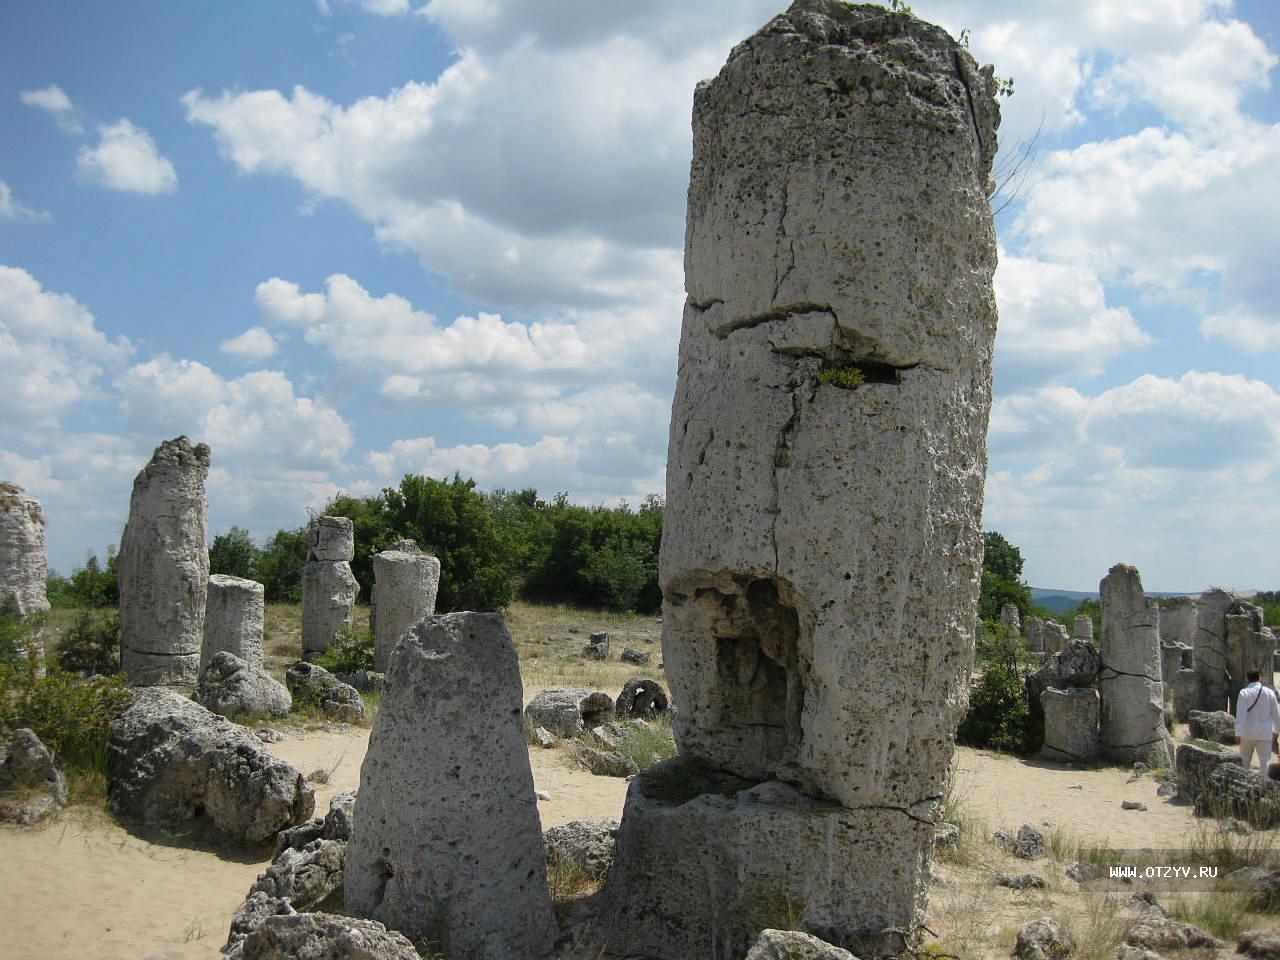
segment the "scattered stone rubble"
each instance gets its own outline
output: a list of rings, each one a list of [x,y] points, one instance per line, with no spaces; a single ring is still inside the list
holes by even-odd
[[[584,689],[548,688],[539,692],[523,710],[527,723],[534,728],[541,727],[554,735],[567,739],[574,738],[590,729],[612,720],[614,716],[614,701],[606,692]]]
[[[286,671],[286,685],[296,703],[317,706],[326,718],[335,722],[360,723],[365,717],[365,707],[359,692],[352,686],[337,679],[334,675],[324,668],[304,660],[293,664]]]
[[[198,680],[208,585],[207,519],[208,503],[204,485],[210,465],[209,449],[204,443],[193,446],[184,435],[160,444],[134,481],[128,520],[123,534],[117,564],[120,598],[121,670],[138,686],[165,685],[191,689]]]

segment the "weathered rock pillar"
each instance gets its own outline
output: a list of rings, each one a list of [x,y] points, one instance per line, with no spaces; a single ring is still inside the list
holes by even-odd
[[[263,584],[255,581],[222,574],[213,574],[209,578],[200,667],[201,673],[217,652],[226,651],[241,659],[256,672],[263,669],[263,636],[265,609]]]
[[[385,672],[395,645],[406,630],[424,617],[434,614],[440,576],[440,560],[418,550],[414,541],[403,541],[394,548],[378,553],[373,560],[374,583],[370,618],[374,642],[374,670]]]
[[[1101,706],[1100,742],[1103,754],[1123,762],[1143,761],[1155,767],[1168,767],[1172,761],[1172,740],[1163,722],[1163,692],[1156,601],[1145,596],[1139,572],[1133,567],[1118,563],[1099,584],[1103,626],[1099,650],[1103,665],[1098,677]]]
[[[414,939],[432,939],[445,955],[483,960],[542,957],[556,936],[546,884],[544,850],[522,721],[522,687],[514,645],[498,614],[457,613],[423,619],[404,635],[392,655],[365,759],[345,868],[345,903],[349,912],[387,924]]]
[[[1160,608],[1160,636],[1163,643],[1193,646],[1196,629],[1197,603],[1194,597],[1169,597]]]
[[[1196,607],[1196,629],[1192,645],[1195,668],[1201,675],[1201,702],[1199,710],[1230,710],[1229,658],[1227,649],[1225,615],[1236,598],[1228,592],[1216,587],[1202,592]]]
[[[1044,738],[1041,756],[1046,759],[1061,762],[1079,762],[1093,760],[1098,753],[1100,708],[1098,692],[1091,688],[1047,688],[1041,692],[1040,699],[1044,714]]]
[[[1224,617],[1225,635],[1230,681],[1228,688],[1229,702],[1234,705],[1240,690],[1247,684],[1246,675],[1249,670],[1259,670],[1263,684],[1271,685],[1273,679],[1272,668],[1274,642],[1270,631],[1263,628],[1263,612],[1261,608],[1247,601],[1237,600],[1229,608]]]
[[[303,659],[309,659],[329,649],[340,631],[351,631],[353,623],[353,611],[359,587],[348,562],[354,557],[354,524],[349,518],[322,516],[313,519],[309,529],[310,545],[308,559],[301,574],[302,596],[302,637]]]
[[[1000,617],[1001,626],[1016,636],[1021,634],[1021,619],[1017,604],[1007,603],[1001,606]]]
[[[184,435],[157,446],[152,458],[136,478],[117,564],[120,594],[121,668],[133,684],[193,687],[198,679],[208,584],[207,501],[204,484],[210,465],[209,447],[203,443],[193,446]]]
[[[1072,639],[1084,641],[1092,641],[1094,632],[1094,623],[1092,618],[1087,615],[1079,615],[1074,618],[1072,634]]]
[[[46,593],[47,561],[44,514],[40,503],[25,493],[20,486],[0,480],[0,607],[8,606],[23,620],[46,613],[50,608]],[[38,630],[32,637],[38,664],[42,664],[44,652],[42,636]],[[17,651],[20,655],[28,653],[29,647],[24,649]]]
[[[998,114],[991,77],[945,32],[905,14],[828,0],[800,0],[733,51],[718,77],[697,87],[685,257],[687,291],[669,443],[666,526],[659,567],[664,599],[663,657],[678,712],[674,727],[683,762],[742,780],[683,804],[663,788],[670,766],[632,781],[606,897],[614,948],[671,959],[740,957],[772,906],[794,905],[793,923],[861,955],[898,952],[922,922],[933,829],[967,689],[983,547],[980,526],[995,311],[991,283],[996,251],[987,195]],[[771,836],[767,850],[746,836]]]

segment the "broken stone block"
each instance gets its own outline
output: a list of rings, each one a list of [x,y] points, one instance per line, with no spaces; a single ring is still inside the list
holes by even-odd
[[[647,678],[635,677],[626,682],[614,705],[616,715],[621,719],[632,718],[652,718],[666,713],[669,708],[669,701],[666,693],[658,682]]]
[[[347,561],[319,561],[313,560],[304,565],[301,576],[302,608],[302,645],[304,660],[329,650],[340,632],[352,631],[354,606],[360,588]]]
[[[623,662],[641,666],[647,666],[651,661],[651,655],[642,651],[627,647],[623,650],[619,659]]]
[[[162,443],[134,481],[128,519],[123,533],[117,563],[120,599],[121,670],[138,686],[164,685],[192,688],[198,679],[208,585],[207,500],[204,486],[210,463],[209,448],[203,444],[192,445],[184,435]]]
[[[639,773],[639,768],[635,761],[615,751],[605,751],[583,746],[578,749],[578,759],[586,769],[599,776],[626,777]]]
[[[1134,567],[1117,563],[1100,583],[1102,634],[1099,651],[1103,664],[1098,677],[1101,706],[1100,739],[1102,752],[1110,758],[1124,762],[1142,761],[1156,767],[1168,767],[1172,759],[1173,743],[1164,721],[1163,691],[1161,677],[1157,602],[1144,594],[1140,575]]]
[[[1074,949],[1072,942],[1052,918],[1044,917],[1025,923],[1017,932],[1014,950],[1014,956],[1021,960],[1061,960],[1069,955]]]
[[[309,704],[317,706],[327,719],[337,722],[358,723],[364,719],[365,707],[359,693],[354,687],[340,681],[324,668],[305,661],[299,661],[289,667],[286,673],[286,686],[298,705]]]
[[[610,650],[609,634],[605,632],[590,633],[587,643],[583,647],[582,654],[584,658],[604,661],[608,659]]]
[[[1200,711],[1192,710],[1188,717],[1188,731],[1192,737],[1233,746],[1235,742],[1235,718],[1225,711]]]
[[[525,708],[524,712],[529,724],[534,727],[541,726],[557,736],[567,739],[575,738],[586,730],[612,720],[614,716],[614,702],[605,692],[584,689],[548,688],[538,693]]]
[[[215,713],[225,716],[242,716],[248,718],[282,718],[288,715],[292,707],[292,696],[286,686],[264,672],[260,667],[255,669],[243,660],[227,651],[222,651],[213,656],[202,672],[193,699]]]
[[[1178,744],[1175,755],[1175,770],[1177,781],[1178,796],[1180,800],[1195,803],[1208,786],[1209,776],[1216,767],[1222,764],[1243,765],[1240,756],[1233,751],[1207,749],[1191,744]]]
[[[1100,703],[1097,690],[1089,688],[1068,688],[1064,690],[1049,687],[1041,693],[1040,701],[1044,714],[1044,740],[1041,755],[1044,759],[1060,762],[1086,762],[1098,756]]]
[[[1196,631],[1196,617],[1197,603],[1195,598],[1187,596],[1166,598],[1160,608],[1160,636],[1163,643],[1184,645],[1188,647],[1194,647],[1194,639]]]
[[[522,687],[515,648],[498,614],[459,613],[423,619],[404,635],[391,657],[379,710],[361,771],[358,810],[348,848],[345,878],[346,908],[354,914],[376,919],[417,939],[434,940],[446,955],[481,960],[543,956],[556,935],[546,883],[544,848],[521,718]]]
[[[202,674],[212,658],[219,652],[225,651],[244,661],[252,670],[263,670],[264,586],[256,581],[219,574],[209,576],[207,591],[207,600],[202,642],[200,670]]]
[[[354,558],[354,523],[350,518],[333,516],[320,516],[312,519],[308,529],[309,543],[309,552],[308,559],[312,561],[349,562]]]
[[[420,960],[420,956],[406,936],[377,922],[352,917],[317,913],[276,914],[268,916],[246,936],[238,948],[241,952],[235,955],[227,953],[227,960],[370,960]]]
[[[1012,635],[1017,636],[1021,634],[1021,618],[1017,605],[1012,603],[1007,603],[1001,606],[1000,615],[1000,623],[1003,628],[1011,632]]]
[[[418,551],[415,544],[412,550],[389,550],[378,553],[373,560],[374,582],[370,619],[374,643],[374,670],[384,673],[395,646],[404,632],[424,617],[435,613],[441,568],[437,558]]]
[[[544,839],[548,869],[557,863],[572,863],[592,877],[603,878],[613,862],[615,842],[620,821],[610,818],[596,820],[579,820],[552,827],[545,831]]]
[[[746,956],[745,960],[858,960],[849,952],[810,935],[799,931],[766,929],[762,931]]]
[[[1235,702],[1241,689],[1248,684],[1247,674],[1251,669],[1260,672],[1262,684],[1270,685],[1273,679],[1271,670],[1274,647],[1274,640],[1270,631],[1263,628],[1263,612],[1260,607],[1242,600],[1236,600],[1228,609],[1224,617],[1224,632],[1230,675],[1230,681],[1227,686],[1230,702]]]
[[[1094,623],[1092,617],[1085,615],[1079,615],[1074,618],[1072,634],[1072,639],[1084,641],[1092,641],[1094,634]]]
[[[19,728],[14,730],[6,742],[0,742],[0,821],[29,825],[47,817],[69,803],[69,794],[63,773],[52,752],[29,728]]]
[[[1058,652],[1048,657],[1039,669],[1027,677],[1025,684],[1029,702],[1033,711],[1041,710],[1041,698],[1043,691],[1050,687],[1062,690],[1074,688],[1085,688],[1093,685],[1101,666],[1101,661],[1097,651],[1090,642],[1071,640]]]
[[[1194,801],[1197,815],[1220,817],[1234,816],[1244,820],[1256,829],[1269,829],[1280,824],[1280,784],[1255,770],[1232,764],[1220,763],[1210,770],[1204,784]]]

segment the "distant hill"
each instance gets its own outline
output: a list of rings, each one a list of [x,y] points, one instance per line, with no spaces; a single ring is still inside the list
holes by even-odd
[[[1100,595],[1096,592],[1075,591],[1052,588],[1030,587],[1031,597],[1033,602],[1055,613],[1062,613],[1077,606],[1084,599],[1098,600]],[[1199,595],[1176,592],[1147,591],[1147,596],[1164,597]]]

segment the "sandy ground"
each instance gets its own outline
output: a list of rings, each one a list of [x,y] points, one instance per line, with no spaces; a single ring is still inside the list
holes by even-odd
[[[102,960],[141,960],[159,953],[175,960],[215,960],[232,914],[267,860],[234,858],[207,848],[191,848],[148,841],[123,830],[100,812],[75,807],[44,826],[0,829],[0,930],[5,931],[0,953],[9,958],[93,957]],[[992,829],[1015,829],[1023,823],[1054,826],[1076,837],[1122,847],[1164,848],[1182,845],[1197,823],[1189,808],[1154,796],[1156,785],[1148,776],[1129,782],[1130,774],[1120,769],[1080,770],[965,749],[957,751],[955,789],[968,812]],[[533,749],[530,754],[536,787],[552,796],[538,804],[544,828],[574,819],[621,817],[626,781],[594,776],[573,766],[563,751]],[[368,739],[368,730],[298,732],[271,749],[306,774],[320,768],[331,772],[330,782],[316,787],[318,812],[324,812],[333,793],[358,787],[359,770]],[[1122,800],[1140,800],[1149,806],[1146,812],[1120,810]]]

